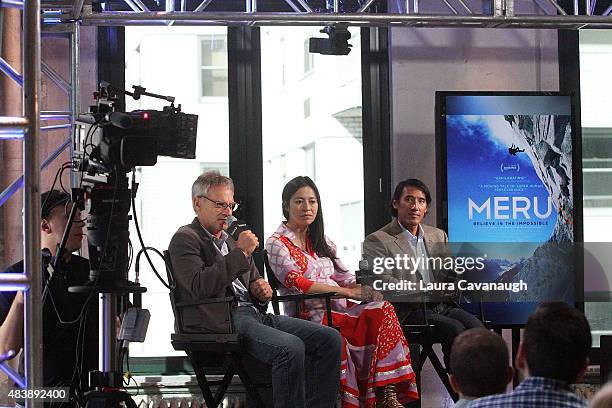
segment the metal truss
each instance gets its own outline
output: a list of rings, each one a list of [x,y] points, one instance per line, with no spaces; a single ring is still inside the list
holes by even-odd
[[[110,0],[102,4],[100,11],[91,11],[91,7],[86,7],[83,13],[80,8],[53,15],[58,21],[70,21],[77,18],[83,25],[109,26],[146,25],[323,25],[338,22],[344,22],[357,26],[460,27],[572,29],[595,28],[612,28],[612,0],[572,0],[569,8],[555,0],[390,0],[388,4],[381,0],[279,0],[270,5],[270,0],[243,0],[239,1],[217,0],[203,0],[196,2],[185,0],[168,0],[155,2],[151,0]],[[395,13],[379,13],[379,9],[389,8],[395,8]],[[76,7],[83,7],[83,0],[76,0]],[[45,13],[45,18],[51,18],[51,14]]]
[[[41,6],[40,0],[29,0],[25,3],[19,0],[1,0],[1,7],[14,7],[23,9],[22,41],[23,45],[23,74],[21,74],[6,61],[0,57],[0,71],[21,87],[24,104],[23,116],[13,117],[0,117],[0,139],[20,139],[24,142],[23,174],[0,193],[0,206],[23,187],[24,191],[24,271],[20,273],[0,273],[0,290],[6,291],[25,290],[24,336],[25,378],[3,362],[0,367],[18,386],[31,388],[43,386],[42,353],[42,306],[41,301],[42,289],[40,243],[40,172],[46,167],[67,148],[72,149],[72,135],[69,130],[67,137],[41,165],[39,157],[40,138],[45,131],[61,129],[73,129],[78,110],[79,86],[79,23],[74,21],[64,25],[64,30],[52,30],[54,36],[63,33],[68,38],[70,54],[70,79],[66,80],[50,66],[41,60],[41,37],[42,33]],[[69,96],[69,106],[66,111],[42,111],[41,84],[42,73],[46,76]],[[42,407],[44,403],[33,399],[26,399],[26,407]],[[83,0],[74,2],[69,9],[72,12],[83,5]],[[41,121],[57,121],[64,123],[41,126]]]

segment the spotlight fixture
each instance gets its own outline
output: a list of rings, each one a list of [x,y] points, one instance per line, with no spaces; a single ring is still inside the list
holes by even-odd
[[[309,38],[309,53],[318,53],[324,55],[349,55],[352,46],[347,42],[351,38],[351,34],[348,30],[348,23],[337,23],[333,24],[327,25],[319,32],[327,34],[330,38]]]

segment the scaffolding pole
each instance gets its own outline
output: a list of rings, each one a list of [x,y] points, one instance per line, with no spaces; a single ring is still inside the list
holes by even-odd
[[[25,292],[24,346],[25,360],[26,386],[30,388],[43,387],[43,376],[42,363],[43,357],[42,334],[42,307],[41,303],[42,289],[40,242],[41,238],[40,227],[41,208],[40,195],[40,160],[39,156],[40,128],[41,37],[41,27],[40,0],[30,0],[25,5],[23,14],[24,18],[23,31],[23,85],[24,113],[29,122],[24,144],[24,272],[30,278],[30,289]],[[43,403],[33,398],[27,398],[25,407],[42,407]]]
[[[80,110],[79,96],[80,88],[79,76],[80,70],[80,52],[79,48],[80,36],[80,27],[77,21],[71,23],[71,31],[69,35],[70,79],[70,104],[69,106],[71,114],[70,122],[72,129],[72,139],[76,142],[76,131],[77,133],[76,119]],[[79,183],[77,172],[71,172],[71,187],[77,187]],[[69,152],[70,158],[74,157],[74,143],[69,144]]]
[[[302,26],[323,25],[342,22],[355,26],[376,26],[451,27],[515,28],[570,29],[595,28],[612,28],[612,17],[599,15],[516,15],[508,14],[508,10],[500,9],[500,15],[453,15],[346,13],[277,13],[199,12],[107,12],[83,14],[82,19],[83,25],[104,26],[162,25],[172,22],[184,25],[250,25],[259,26],[298,25]]]

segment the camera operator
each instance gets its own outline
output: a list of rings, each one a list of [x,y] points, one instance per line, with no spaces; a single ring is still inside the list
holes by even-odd
[[[98,315],[97,296],[93,293],[68,293],[68,287],[88,282],[90,269],[88,260],[72,253],[80,249],[83,236],[84,220],[80,219],[80,211],[77,210],[76,217],[70,229],[64,253],[59,260],[57,269],[50,274],[48,269],[61,241],[67,223],[71,200],[70,195],[56,190],[50,190],[41,195],[41,241],[43,274],[43,292],[47,292],[43,297],[43,386],[71,387],[71,404],[75,403],[74,396],[87,387],[87,376],[89,371],[97,368],[98,331]],[[0,352],[4,353],[11,349],[17,351],[23,347],[24,293],[20,292],[0,292]],[[20,261],[5,272],[23,272],[24,262]],[[30,276],[39,276],[37,274],[30,270]]]

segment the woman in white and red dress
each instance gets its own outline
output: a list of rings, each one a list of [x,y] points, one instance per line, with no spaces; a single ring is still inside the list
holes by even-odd
[[[341,395],[343,408],[361,407],[402,408],[402,404],[418,398],[415,376],[411,366],[407,341],[404,336],[392,305],[382,299],[382,295],[369,287],[356,285],[355,274],[347,269],[336,256],[336,247],[325,235],[320,197],[317,187],[310,178],[299,176],[287,183],[282,194],[282,208],[286,220],[265,243],[271,268],[284,287],[280,288],[281,294],[335,292],[345,298],[333,300],[332,309],[333,325],[339,328],[345,341],[342,358]],[[324,300],[314,299],[302,302],[300,315],[296,316],[296,308],[289,303],[285,303],[285,313],[297,317],[326,324]]]

